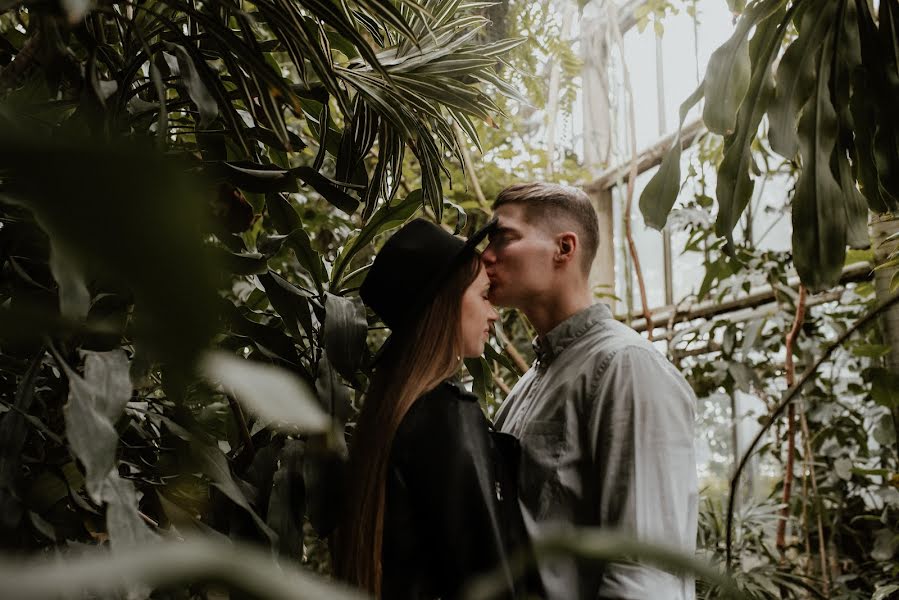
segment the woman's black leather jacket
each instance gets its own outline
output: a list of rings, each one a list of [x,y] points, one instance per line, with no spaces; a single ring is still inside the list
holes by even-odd
[[[397,431],[392,447],[387,479],[385,520],[384,527],[382,597],[389,600],[452,599],[460,597],[473,577],[502,570],[507,597],[523,598],[527,591],[523,582],[514,578],[509,568],[509,560],[516,550],[528,545],[515,490],[517,441],[509,436],[491,431],[476,397],[456,382],[446,381],[417,400],[409,410]]]

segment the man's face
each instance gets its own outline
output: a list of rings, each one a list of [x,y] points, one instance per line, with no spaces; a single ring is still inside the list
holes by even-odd
[[[498,219],[497,227],[490,235],[490,241],[482,256],[490,282],[490,301],[496,305],[523,308],[553,285],[553,258],[556,250],[554,237],[526,221],[523,207],[510,204],[501,206],[494,212]]]

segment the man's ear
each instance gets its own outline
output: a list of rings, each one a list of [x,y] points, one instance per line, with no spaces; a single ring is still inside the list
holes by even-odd
[[[579,244],[577,234],[573,232],[563,232],[557,236],[557,246],[555,256],[556,262],[561,263],[569,262],[573,259]]]

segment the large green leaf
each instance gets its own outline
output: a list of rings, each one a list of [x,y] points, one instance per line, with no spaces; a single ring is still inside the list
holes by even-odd
[[[336,178],[345,181],[352,181],[354,174],[361,166],[364,172],[364,166],[360,164],[370,150],[378,134],[380,118],[364,100],[362,95],[357,95],[355,99],[353,117],[349,124],[344,130],[336,163]]]
[[[88,550],[62,559],[58,556],[24,559],[4,557],[0,562],[0,585],[8,597],[20,600],[43,600],[73,593],[83,596],[86,592],[95,597],[119,597],[129,582],[138,582],[153,588],[174,589],[186,583],[220,581],[253,597],[283,600],[319,599],[336,600],[362,600],[363,595],[343,585],[328,581],[289,561],[277,565],[269,554],[249,545],[190,538],[184,541],[149,544],[123,552],[110,552],[100,548]]]
[[[232,354],[224,352],[211,352],[204,356],[201,365],[202,373],[212,381],[220,382],[228,392],[236,398],[247,411],[265,420],[273,429],[291,432],[321,432],[328,428],[330,419],[320,408],[314,392],[306,383],[295,375],[282,368],[236,357]]]
[[[492,371],[486,360],[482,357],[463,359],[466,369],[472,378],[472,391],[482,402],[486,402],[492,398]]]
[[[799,148],[797,126],[800,108],[804,105],[815,88],[815,58],[819,49],[837,14],[838,2],[827,2],[818,7],[803,11],[798,36],[786,50],[777,69],[775,93],[768,112],[769,120],[768,138],[772,149],[788,159],[794,158]]]
[[[868,220],[868,206],[865,198],[859,190],[845,149],[837,142],[831,165],[831,169],[835,174],[840,187],[843,200],[844,215],[846,226],[846,243],[853,248],[862,249],[870,246],[870,241],[867,224]],[[836,168],[832,165],[836,162]]]
[[[198,125],[202,128],[208,127],[215,121],[219,114],[219,107],[214,97],[210,94],[191,57],[183,47],[167,41],[166,48],[175,54],[180,71],[180,75],[191,99],[197,107],[200,117]]]
[[[831,101],[829,84],[835,32],[832,26],[818,53],[818,80],[815,91],[805,107],[799,124],[801,153],[803,166],[796,188],[792,207],[793,229],[793,259],[801,280],[812,291],[827,289],[838,283],[844,262],[846,247],[846,215],[843,195],[830,167],[838,130],[837,116]]]
[[[111,546],[114,551],[119,552],[129,548],[134,548],[158,540],[158,536],[150,529],[141,516],[138,505],[138,499],[134,483],[121,477],[116,473],[112,473],[105,483],[103,497],[107,504],[106,517],[107,529]],[[144,592],[141,587],[132,585],[132,589],[139,593]]]
[[[219,448],[198,443],[193,443],[192,450],[194,457],[203,473],[211,480],[212,484],[234,503],[248,513],[255,524],[271,543],[278,543],[277,534],[261,518],[251,504],[237,480],[233,475],[227,458]]]
[[[348,214],[352,214],[358,207],[359,201],[347,193],[335,182],[308,166],[302,166],[290,169],[286,169],[273,165],[267,165],[243,161],[223,161],[211,166],[212,171],[222,177],[226,178],[234,185],[246,191],[268,193],[286,191],[297,191],[296,179],[299,179],[310,186],[330,203]]]
[[[85,357],[84,378],[80,376],[57,355],[57,360],[66,374],[69,384],[69,397],[64,409],[66,428],[66,438],[74,454],[85,467],[85,486],[94,503],[107,503],[106,522],[111,545],[116,551],[156,540],[156,536],[143,521],[139,514],[137,497],[133,483],[120,477],[116,467],[116,452],[119,437],[114,424],[121,417],[132,393],[128,359],[122,349],[102,353],[83,351]],[[140,589],[132,587],[132,594],[144,595]]]
[[[303,527],[306,492],[303,479],[303,468],[305,443],[299,440],[286,439],[277,460],[277,469],[274,474],[266,514],[266,522],[278,536],[280,554],[285,557],[296,557],[302,555],[304,538]]]
[[[303,267],[308,271],[319,293],[323,293],[323,284],[328,281],[328,275],[321,257],[312,247],[311,241],[305,230],[301,228],[297,228],[288,235],[285,242],[294,252],[299,263]]]
[[[268,254],[274,254],[285,245],[293,251],[299,264],[307,271],[319,295],[324,294],[324,285],[328,280],[327,271],[320,255],[312,246],[312,242],[304,229],[300,226],[288,235],[281,235],[269,236],[259,241],[260,249],[264,247],[264,251]]]
[[[858,156],[854,133],[855,127],[855,120],[852,114],[851,93],[852,74],[861,68],[861,50],[858,17],[855,3],[851,0],[842,0],[837,18],[843,25],[839,28],[835,41],[832,81],[832,94],[833,104],[838,116],[839,133],[831,162],[831,169],[838,181],[844,198],[847,244],[853,248],[864,248],[870,245],[867,223],[868,219],[868,208],[866,200],[860,191],[853,170],[851,162],[857,162]]]
[[[87,316],[90,306],[91,296],[86,283],[86,277],[83,266],[75,259],[75,255],[55,240],[51,240],[49,266],[59,288],[59,300],[60,314],[64,317],[76,321],[81,321]]]
[[[352,215],[358,207],[359,201],[343,190],[338,184],[317,172],[310,167],[299,167],[291,171],[297,177],[309,185],[330,203],[347,214]]]
[[[250,275],[263,273],[268,270],[267,262],[267,258],[263,255],[259,253],[235,253],[219,249],[215,249],[215,254],[218,258],[220,263],[225,270],[236,275]]]
[[[247,161],[224,161],[211,166],[212,171],[225,178],[236,187],[240,188],[248,192],[264,193],[286,191],[297,191],[296,177],[290,170],[273,165],[266,165],[254,163]]]
[[[271,270],[268,274],[259,275],[258,279],[264,288],[272,306],[281,316],[286,328],[298,341],[305,336],[312,336],[312,329],[311,314],[308,302],[309,294],[286,280]]]
[[[719,211],[716,223],[716,234],[730,239],[732,232],[751,197],[754,186],[749,174],[753,162],[751,145],[772,94],[771,67],[793,12],[798,5],[794,4],[785,12],[781,8],[757,25],[750,47],[750,56],[752,64],[752,76],[749,89],[737,115],[737,122],[733,135],[725,138],[724,157],[719,167],[716,194],[719,205]]]
[[[326,297],[325,304],[325,319],[322,332],[322,344],[328,355],[329,359],[338,372],[346,378],[351,380],[355,377],[355,373],[361,365],[366,345],[367,323],[365,308],[359,299],[334,295],[329,293]]]
[[[351,414],[350,388],[342,382],[336,370],[328,359],[327,350],[323,351],[318,363],[315,385],[321,403],[337,424],[342,426]]]
[[[882,367],[875,367],[867,370],[864,374],[866,378],[871,381],[871,398],[879,405],[892,409],[899,408],[899,375],[893,371]]]
[[[222,318],[233,338],[243,342],[245,346],[253,346],[269,359],[278,360],[287,365],[297,365],[299,358],[294,339],[285,334],[281,327],[274,325],[265,325],[249,319],[244,313],[228,300],[222,299],[220,303]],[[302,335],[296,325],[298,319],[294,313],[292,324],[296,332],[290,329],[291,322],[283,318],[285,323],[284,327],[300,340]],[[268,297],[271,302],[272,291],[266,290]],[[298,312],[302,309],[293,309]],[[285,289],[285,295],[289,296]]]
[[[297,229],[302,227],[302,222],[297,212],[291,203],[287,195],[280,193],[271,193],[266,196],[266,205],[268,209],[268,215],[276,230],[281,234],[286,235]]]
[[[879,94],[881,62],[880,51],[877,42],[877,28],[867,0],[857,0],[859,36],[863,63],[852,75],[851,112],[853,119],[856,153],[856,159],[853,164],[855,177],[870,209],[875,212],[887,212],[893,208],[892,199],[881,190],[875,155],[875,135],[881,122],[880,114],[881,108],[877,100]]]
[[[104,483],[116,464],[116,449],[118,445],[118,434],[115,428],[115,423],[121,415],[131,396],[132,388],[129,373],[129,360],[122,349],[105,353],[85,352],[85,370],[83,378],[64,362],[59,361],[69,380],[69,397],[64,409],[67,440],[76,456],[84,466],[86,489],[96,502],[102,502]]]
[[[895,105],[895,98],[899,97],[899,4],[894,0],[884,0],[880,2],[878,15],[879,53],[881,72],[878,81],[878,100],[881,104],[880,119],[874,140],[874,156],[877,167],[881,190],[884,196],[891,198],[894,205],[899,204],[899,115]]]
[[[672,147],[664,157],[660,166],[641,194],[639,204],[641,212],[647,225],[660,231],[666,225],[667,217],[676,201],[680,187],[681,132],[685,118],[691,108],[704,96],[704,83],[700,83],[696,90],[680,106],[680,122]]]
[[[730,134],[734,130],[737,112],[749,87],[751,67],[748,48],[749,33],[761,16],[759,7],[761,3],[742,15],[733,34],[726,42],[713,52],[709,60],[704,80],[707,100],[703,112],[703,121],[710,131],[721,134]]]

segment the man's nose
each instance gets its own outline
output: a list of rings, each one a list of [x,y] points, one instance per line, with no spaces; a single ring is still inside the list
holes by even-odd
[[[481,254],[481,258],[483,262],[486,266],[490,266],[496,263],[496,257],[493,248],[492,244],[488,244],[488,245]]]

